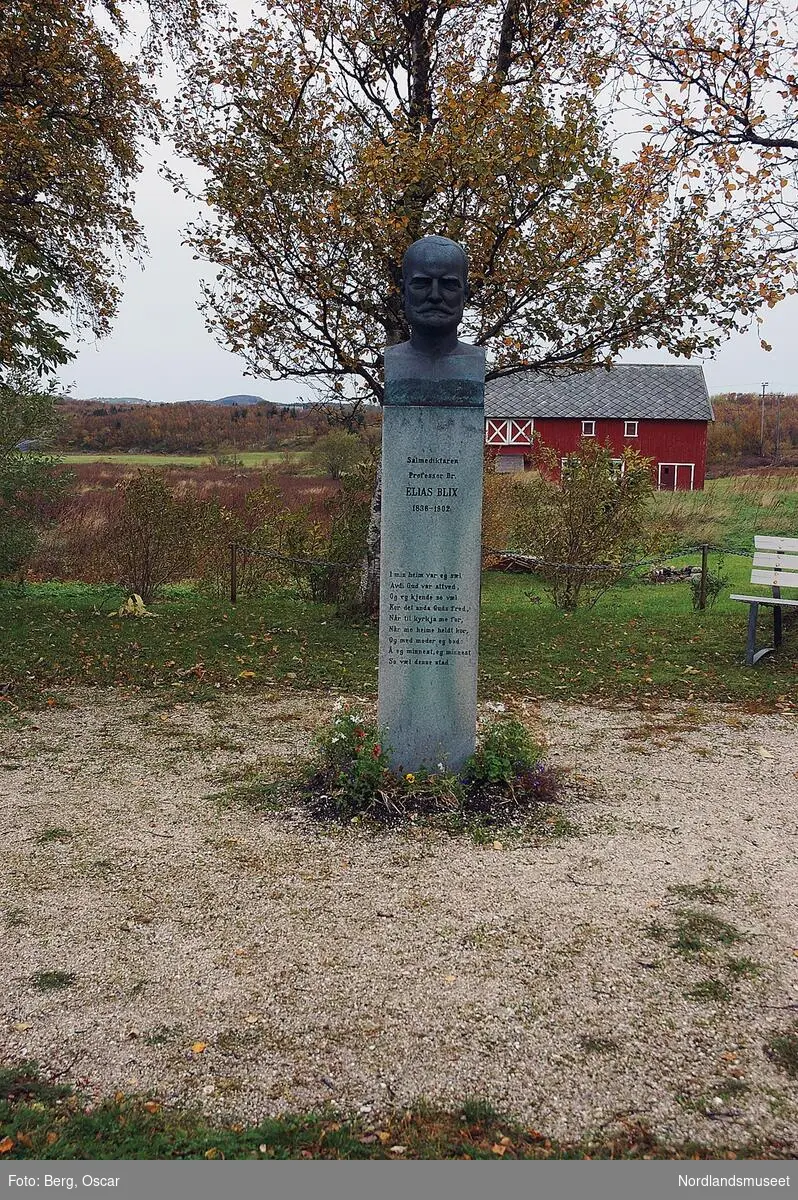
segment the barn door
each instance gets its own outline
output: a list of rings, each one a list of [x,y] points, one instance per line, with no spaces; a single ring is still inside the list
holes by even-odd
[[[675,466],[676,475],[675,484],[676,490],[686,490],[691,491],[693,488],[693,480],[694,468],[693,464],[687,463],[680,463]]]
[[[659,466],[659,475],[658,484],[659,490],[671,491],[675,490],[675,474],[676,466],[672,463],[661,463]]]

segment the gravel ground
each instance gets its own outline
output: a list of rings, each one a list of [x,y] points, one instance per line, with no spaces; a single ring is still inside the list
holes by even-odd
[[[795,715],[752,715],[729,707],[618,709],[519,702],[529,724],[546,732],[552,760],[571,771],[565,811],[580,833],[479,846],[466,837],[318,829],[296,813],[276,817],[219,794],[254,767],[279,770],[307,751],[313,730],[330,713],[332,697],[316,694],[222,698],[210,705],[159,707],[152,699],[111,691],[74,693],[72,709],[56,708],[0,726],[4,945],[0,971],[4,1062],[30,1057],[77,1080],[92,1094],[137,1091],[176,1103],[199,1102],[210,1117],[254,1121],[271,1114],[328,1104],[374,1116],[422,1097],[448,1105],[478,1094],[551,1136],[568,1138],[642,1119],[663,1139],[695,1138],[720,1148],[767,1135],[798,1149],[798,1084],[764,1053],[764,1044],[798,1018],[798,742]],[[684,907],[728,921],[744,940],[688,958],[645,930],[653,923],[670,930]],[[670,889],[708,881],[730,888],[711,906]],[[70,972],[75,980],[61,990],[42,990],[32,979],[42,971]],[[713,982],[728,989],[727,999],[687,995]]]

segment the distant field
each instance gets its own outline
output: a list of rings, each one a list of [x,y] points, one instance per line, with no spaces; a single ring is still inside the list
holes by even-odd
[[[68,465],[76,465],[92,463],[113,463],[134,466],[195,466],[199,467],[211,465],[212,454],[165,454],[137,453],[91,453],[57,454],[53,456],[59,461]],[[237,454],[237,461],[240,466],[254,468],[284,464],[289,465],[306,465],[310,455],[309,451],[250,451]]]

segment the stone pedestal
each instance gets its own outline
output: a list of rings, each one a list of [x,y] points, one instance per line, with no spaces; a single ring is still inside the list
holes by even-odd
[[[420,767],[458,769],[475,748],[484,426],[484,357],[472,347],[464,347],[469,353],[437,366],[434,379],[419,378],[417,363],[386,353],[386,393],[383,420],[379,674],[379,721],[393,750],[393,767],[407,773]]]

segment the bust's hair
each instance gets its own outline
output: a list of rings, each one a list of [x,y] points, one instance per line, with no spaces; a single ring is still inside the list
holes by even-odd
[[[414,252],[431,243],[441,249],[454,249],[460,255],[465,279],[467,282],[469,265],[467,253],[460,244],[449,238],[438,235],[428,235],[413,242],[406,251],[402,260],[402,276],[406,275],[408,261]]]

